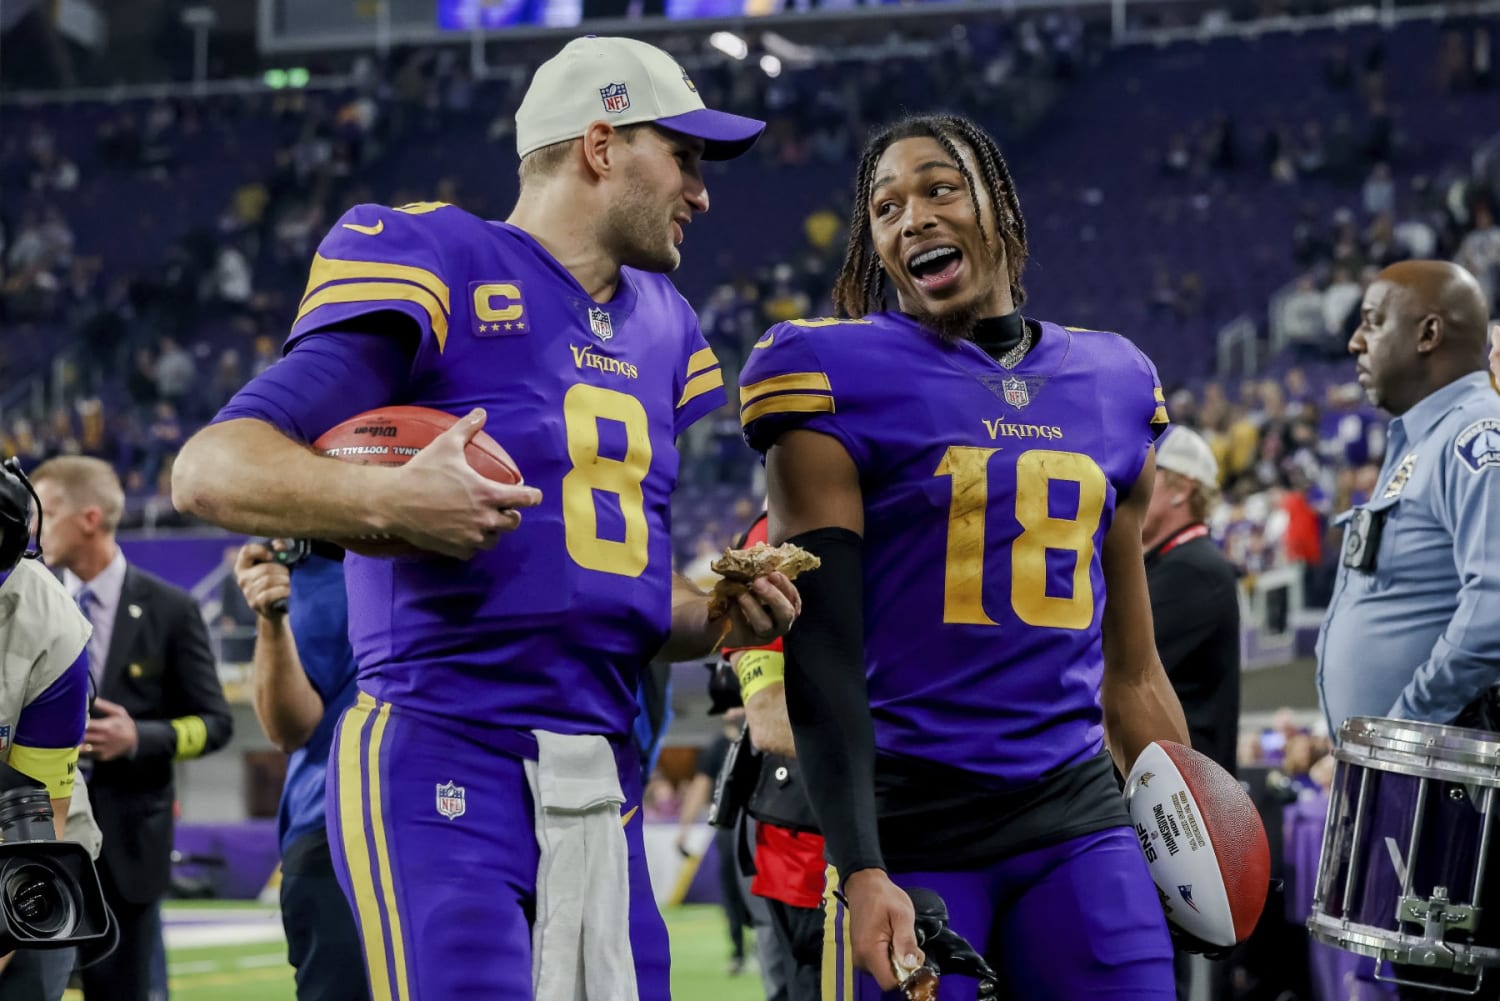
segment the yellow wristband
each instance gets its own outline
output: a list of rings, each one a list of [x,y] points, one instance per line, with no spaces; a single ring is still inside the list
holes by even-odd
[[[784,676],[784,655],[779,651],[755,649],[743,652],[736,665],[741,691],[741,699],[747,703],[754,695],[773,684],[783,682]]]

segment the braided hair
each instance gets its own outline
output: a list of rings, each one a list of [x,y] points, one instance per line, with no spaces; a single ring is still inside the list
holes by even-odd
[[[958,152],[959,142],[971,149],[985,187],[996,210],[996,225],[1004,250],[1012,300],[1018,308],[1026,299],[1021,277],[1028,255],[1026,227],[1013,180],[997,144],[982,128],[969,119],[954,115],[909,116],[880,131],[866,145],[859,165],[845,257],[835,281],[833,298],[839,314],[855,318],[885,309],[885,275],[873,246],[870,223],[870,199],[876,165],[887,149],[896,142],[911,138],[928,137],[936,140],[956,165],[967,184],[977,220],[982,218],[976,180]],[[987,246],[992,238],[982,224],[980,232]]]

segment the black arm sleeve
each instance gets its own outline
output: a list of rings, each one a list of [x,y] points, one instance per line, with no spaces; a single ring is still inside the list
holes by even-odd
[[[798,758],[815,815],[826,840],[831,860],[844,878],[861,869],[885,867],[879,844],[874,791],[874,737],[865,679],[864,648],[862,539],[849,529],[825,527],[787,539],[821,559],[821,568],[798,578],[804,611],[785,641],[787,706]]]

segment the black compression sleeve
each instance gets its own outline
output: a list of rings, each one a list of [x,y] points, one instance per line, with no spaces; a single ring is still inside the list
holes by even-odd
[[[879,844],[874,792],[874,739],[864,668],[864,645],[862,541],[856,533],[839,527],[808,531],[789,540],[821,559],[821,567],[797,580],[804,610],[785,640],[785,695],[798,758],[815,815],[828,846],[830,858],[843,877],[865,868],[885,868]]]

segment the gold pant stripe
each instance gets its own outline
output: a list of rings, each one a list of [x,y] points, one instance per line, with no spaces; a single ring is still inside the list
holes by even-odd
[[[824,937],[821,967],[821,1001],[855,1001],[855,976],[852,952],[848,938],[848,913],[836,895],[839,885],[838,872],[831,864],[825,871],[824,916]]]
[[[380,754],[383,737],[390,718],[391,705],[382,703],[378,708],[368,749],[367,774],[369,782],[369,798],[374,839],[374,854],[381,881],[382,910],[389,925],[394,964],[394,1001],[403,1001],[410,996],[402,925],[395,893],[385,825],[381,786]]]
[[[373,867],[365,835],[363,809],[365,798],[362,745],[363,731],[375,709],[373,700],[361,693],[355,706],[349,709],[340,724],[337,753],[338,779],[338,806],[341,838],[345,853],[373,1001],[393,1001],[394,996],[385,944],[385,926],[374,886]]]

